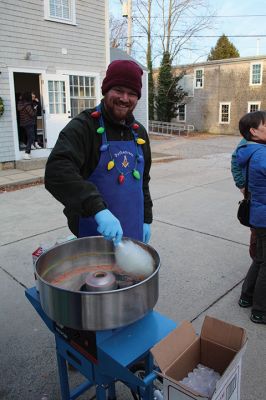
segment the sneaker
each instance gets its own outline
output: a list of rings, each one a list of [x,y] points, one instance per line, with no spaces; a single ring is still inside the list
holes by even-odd
[[[36,149],[35,145],[32,144],[31,146],[31,150],[35,150]]]
[[[31,155],[27,153],[25,153],[23,157],[24,160],[31,160]]]
[[[262,324],[266,324],[266,315],[262,314],[257,314],[253,312],[252,311],[250,318],[251,321],[255,323]]]
[[[247,300],[240,297],[239,301],[238,302],[239,306],[245,308],[251,307],[252,306],[252,302],[251,300]]]
[[[35,145],[34,145],[36,149],[42,149],[42,147],[36,142],[35,141]]]

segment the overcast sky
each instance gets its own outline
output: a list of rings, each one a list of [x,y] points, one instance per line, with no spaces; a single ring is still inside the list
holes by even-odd
[[[240,57],[260,55],[266,55],[266,0],[260,0],[252,1],[250,0],[209,0],[209,4],[212,11],[216,14],[217,18],[212,18],[213,24],[212,28],[198,34],[200,35],[219,36],[223,34],[227,35],[229,39],[236,47],[240,53]],[[175,62],[182,64],[198,61],[205,61],[211,47],[214,47],[219,37],[206,38],[194,39],[191,43],[192,51],[188,51],[181,53]],[[122,8],[120,0],[109,0],[109,7],[111,12],[116,16],[121,16],[121,12]],[[136,48],[134,55],[136,58],[143,57],[143,53]],[[254,37],[246,37],[250,35],[254,35]],[[245,37],[235,37],[240,35]],[[134,0],[131,1],[134,5]]]

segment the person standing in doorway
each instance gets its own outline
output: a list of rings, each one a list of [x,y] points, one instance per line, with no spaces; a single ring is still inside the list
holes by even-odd
[[[148,243],[151,233],[150,226],[152,222],[152,201],[150,196],[149,187],[151,160],[151,153],[148,135],[144,127],[134,119],[133,112],[141,95],[143,71],[136,62],[125,60],[116,60],[111,63],[108,68],[102,84],[102,93],[104,97],[97,107],[85,110],[73,119],[62,131],[47,161],[45,175],[45,187],[51,194],[65,206],[64,212],[67,217],[70,230],[78,237],[101,235],[117,244],[121,241],[123,235],[138,240]]]
[[[34,109],[37,105],[36,111],[37,110],[35,118],[34,131],[34,139],[33,143],[31,147],[32,150],[36,149],[40,149],[43,148],[39,145],[38,141],[37,126],[37,117],[41,112],[41,107],[40,102],[35,93],[35,92],[32,91],[31,96],[32,94],[32,102]]]
[[[21,126],[20,121],[20,113],[18,110],[18,103],[22,101],[22,95],[21,93],[17,93],[15,94],[16,102],[16,106],[17,124],[18,131],[19,145],[19,149],[21,150],[25,149],[27,140],[26,141],[26,136],[24,128]]]
[[[37,112],[37,105],[34,106],[32,102],[32,97],[30,92],[27,92],[23,94],[22,98],[18,103],[18,110],[20,114],[20,126],[23,127],[26,133],[27,141],[24,157],[22,157],[26,160],[30,160],[31,158],[31,147],[34,141],[34,126],[36,118]]]

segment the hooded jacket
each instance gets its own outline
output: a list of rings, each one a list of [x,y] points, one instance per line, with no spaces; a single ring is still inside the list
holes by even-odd
[[[235,150],[232,154],[231,159],[231,171],[235,184],[237,188],[241,189],[245,187],[245,177],[243,174],[242,169],[239,165],[237,161],[236,154],[237,148],[247,143],[247,140],[244,138],[242,138],[240,142],[238,144]]]
[[[256,228],[266,228],[266,144],[262,144],[253,142],[248,142],[240,146],[236,151],[237,160],[243,171],[244,176],[246,176],[246,171],[248,160],[249,162],[248,187],[251,196],[250,219],[250,224]]]

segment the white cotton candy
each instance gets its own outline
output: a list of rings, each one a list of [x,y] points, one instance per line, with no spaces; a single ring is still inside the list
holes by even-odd
[[[153,273],[154,269],[154,264],[153,259],[149,252],[145,250],[140,246],[131,241],[127,240],[119,243],[115,248],[115,253],[116,263],[120,269],[127,273],[134,275],[140,275],[144,277],[148,277]]]

